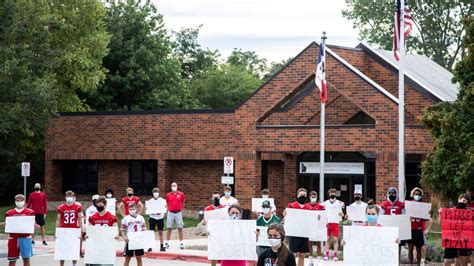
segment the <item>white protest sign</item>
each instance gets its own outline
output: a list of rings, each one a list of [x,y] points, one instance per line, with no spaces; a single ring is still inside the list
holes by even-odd
[[[316,229],[311,231],[311,234],[309,238],[310,241],[326,241],[327,239],[327,216],[325,211],[312,211],[317,213],[318,214],[320,218],[317,220],[317,224]]]
[[[56,237],[55,242],[54,260],[80,260],[80,246],[81,228],[56,228],[55,237]]]
[[[234,161],[233,157],[224,157],[224,174],[233,174],[234,172]]]
[[[166,205],[166,201],[164,199],[160,198],[157,200],[149,200],[145,202],[146,208],[146,213],[147,215],[152,214],[163,214],[167,213]]]
[[[253,220],[210,220],[208,223],[208,229],[209,233],[208,240],[208,260],[257,260],[256,248],[256,222]]]
[[[106,210],[111,213],[111,214],[115,216],[116,214],[116,199],[114,198],[107,198]]]
[[[30,175],[30,163],[28,162],[23,162],[22,165],[22,176],[25,177],[29,177]]]
[[[267,233],[268,227],[262,226],[257,226],[257,230],[259,231],[259,236],[256,245],[259,246],[271,247],[271,246],[268,240],[268,236]]]
[[[291,236],[309,238],[314,231],[318,229],[318,214],[316,211],[295,209],[291,208],[287,208],[286,213],[284,226],[285,230],[287,236]]]
[[[366,208],[363,204],[359,205],[353,204],[354,205],[349,205],[346,209],[348,217],[348,220],[353,221],[366,221]]]
[[[128,245],[128,249],[131,250],[137,250],[144,249],[155,248],[155,236],[154,231],[140,231],[136,232],[127,232],[127,237],[129,240]]]
[[[273,210],[275,210],[276,206],[275,208],[274,199],[272,198],[252,198],[252,212],[257,212],[261,213],[263,212],[262,207],[262,202],[266,200],[270,201],[270,204]]]
[[[116,242],[115,238],[118,233],[117,227],[99,226],[87,226],[87,234],[88,238],[85,242],[85,253],[84,262],[88,264],[115,264],[116,258]]]
[[[380,215],[378,219],[378,223],[385,227],[397,227],[399,230],[399,239],[402,240],[406,240],[411,239],[411,222],[409,216],[405,214],[401,214],[403,215]]]
[[[206,221],[215,220],[225,220],[229,219],[228,209],[227,205],[226,207],[204,212],[204,218]]]
[[[417,218],[425,219],[429,220],[430,219],[431,203],[418,202],[414,201],[405,201],[405,206],[407,215]]]
[[[398,260],[398,245],[395,240],[398,236],[398,228],[394,227],[361,226],[344,226],[343,231],[343,238],[345,242],[343,249],[344,265],[356,265],[379,266],[377,265],[394,266],[399,265]]]
[[[342,209],[340,208],[326,208],[327,220],[328,218],[328,223],[339,223],[342,219],[343,218],[339,215],[342,211]]]
[[[34,233],[35,221],[35,216],[8,216],[10,217],[6,217],[6,220],[5,233],[17,233],[32,234]]]

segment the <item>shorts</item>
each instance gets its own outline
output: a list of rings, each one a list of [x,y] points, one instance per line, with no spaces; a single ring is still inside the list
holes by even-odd
[[[143,256],[144,254],[144,249],[134,250],[128,250],[128,244],[126,244],[124,250],[124,256],[128,257],[139,256]]]
[[[309,251],[309,238],[297,237],[292,237],[289,237],[289,246],[290,250],[294,253],[308,253]]]
[[[328,223],[327,226],[327,236],[330,237],[331,235],[337,238],[339,235],[339,224],[335,223]]]
[[[184,227],[182,212],[175,213],[171,212],[168,212],[167,217],[167,228],[169,229],[173,228],[174,223],[176,223],[176,228],[181,229]]]
[[[459,256],[470,256],[472,253],[472,249],[465,249],[449,248],[445,248],[444,253],[444,259],[454,259],[458,257]]]
[[[411,239],[406,241],[408,244],[411,244],[417,247],[421,247],[425,245],[425,238],[423,232],[423,230],[419,229],[412,229],[411,232],[412,237]]]
[[[33,255],[32,241],[30,237],[25,237],[27,238],[9,238],[8,241],[8,245],[7,243],[8,248],[7,257],[9,261],[15,261],[20,258],[20,253],[23,259],[28,259],[32,257]]]
[[[149,228],[151,231],[155,231],[156,226],[159,232],[164,230],[164,219],[157,219],[149,218]]]
[[[35,223],[40,226],[44,226],[45,225],[45,221],[44,214],[35,214]]]

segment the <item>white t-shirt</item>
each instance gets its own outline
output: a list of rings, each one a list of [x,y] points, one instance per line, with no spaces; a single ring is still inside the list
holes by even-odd
[[[230,206],[230,205],[238,203],[238,200],[235,198],[231,196],[229,198],[223,197],[220,198],[220,204],[226,206]]]
[[[358,203],[357,201],[349,205],[352,206],[356,206],[361,207],[362,205],[365,209],[366,208],[368,204],[362,201],[361,201]]]
[[[85,216],[85,225],[89,225],[89,222],[88,221],[90,216],[91,216],[98,212],[95,206],[93,205],[92,205],[86,209],[85,214],[86,218]]]
[[[152,218],[156,220],[163,219],[165,214],[163,213],[159,214],[149,214],[149,217]],[[155,201],[162,202],[166,207],[166,202],[163,198],[159,197],[158,199],[153,198],[148,201]]]
[[[329,209],[333,208],[336,209],[341,209],[341,211],[344,207],[344,203],[341,201],[337,200],[334,202],[330,202],[330,200],[326,200],[323,204],[326,210]]]
[[[137,217],[130,216],[132,215],[127,215],[122,219],[121,226],[121,230],[126,230],[126,232],[132,232],[145,231],[146,229],[146,224],[144,218],[140,215],[135,216]]]

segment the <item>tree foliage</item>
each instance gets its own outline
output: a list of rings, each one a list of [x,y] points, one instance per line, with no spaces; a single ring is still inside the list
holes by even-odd
[[[462,51],[462,44],[464,27],[463,20],[468,15],[472,14],[472,0],[466,0],[450,1],[442,0],[420,1],[409,1],[413,23],[413,32],[407,40],[407,47],[408,49],[425,55],[450,71],[453,65],[459,58]],[[378,45],[382,48],[388,50],[392,50],[395,5],[394,1],[352,0],[354,1],[347,1],[348,9],[343,11],[343,16],[353,21],[354,26],[359,32],[360,39],[372,44]]]
[[[434,105],[428,108],[422,119],[423,124],[430,130],[435,140],[435,145],[433,149],[429,154],[426,161],[422,165],[422,181],[425,186],[432,188],[434,192],[446,199],[455,199],[459,193],[463,192],[468,188],[474,188],[474,73],[474,19],[472,16],[466,20],[467,31],[465,43],[465,48],[467,55],[456,65],[454,75],[454,80],[460,84],[460,90],[457,99],[453,103],[445,102]]]

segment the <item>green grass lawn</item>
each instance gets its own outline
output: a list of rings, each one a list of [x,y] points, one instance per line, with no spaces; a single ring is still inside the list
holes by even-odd
[[[55,233],[55,225],[57,213],[56,211],[48,211],[48,213],[46,217],[46,220],[45,231],[47,235],[54,235]],[[200,221],[196,218],[186,218],[185,216],[184,221],[185,228],[192,227],[196,227],[199,222]],[[5,215],[6,211],[14,207],[12,206],[8,207],[0,207],[0,222],[4,222],[5,220]],[[149,226],[148,223],[148,218],[149,217],[145,216],[145,220],[147,221],[147,227]],[[0,228],[0,233],[4,233],[4,228]],[[122,215],[118,215],[119,222],[122,218]],[[165,229],[166,227],[166,222],[165,224]],[[36,233],[39,234],[39,232]]]

